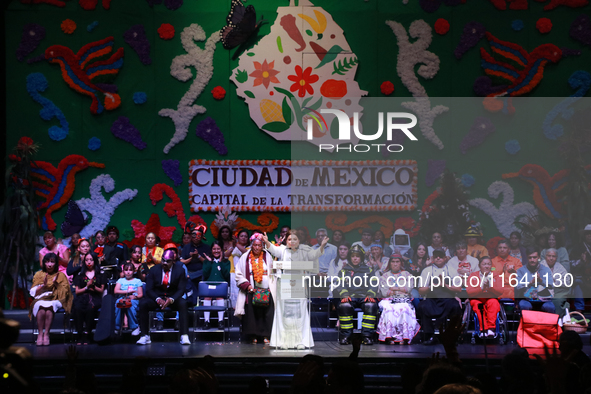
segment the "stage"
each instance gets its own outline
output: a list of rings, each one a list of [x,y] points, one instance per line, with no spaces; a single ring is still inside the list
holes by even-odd
[[[27,349],[32,356],[31,365],[33,374],[43,393],[57,393],[62,387],[68,364],[67,349],[74,345],[77,353],[76,365],[80,370],[91,371],[95,376],[99,392],[113,391],[118,389],[126,371],[139,363],[147,371],[146,384],[148,393],[160,393],[166,389],[170,377],[185,366],[199,364],[207,354],[215,358],[215,373],[220,383],[220,394],[245,387],[253,376],[263,376],[277,392],[287,392],[293,375],[303,357],[310,354],[323,357],[326,375],[333,362],[349,357],[353,347],[339,345],[335,328],[313,328],[315,347],[304,350],[282,350],[261,344],[253,345],[240,342],[238,327],[231,327],[227,340],[223,343],[221,331],[196,332],[194,341],[189,347],[178,344],[178,333],[171,328],[152,334],[152,343],[144,346],[135,345],[136,338],[126,332],[113,343],[106,345],[76,345],[54,324],[51,346],[36,346],[33,342],[32,326],[21,329],[19,340],[15,345]],[[442,345],[425,346],[421,344],[405,345],[388,345],[377,343],[372,346],[361,346],[358,360],[364,373],[368,393],[395,393],[401,391],[401,373],[410,363],[426,367],[437,352],[443,357],[445,353]],[[475,345],[470,344],[470,332],[464,336],[464,343],[458,344],[458,351],[467,374],[474,374],[489,370],[494,376],[501,377],[501,361],[505,355],[519,347],[510,341],[514,338],[514,331],[507,344],[499,345],[495,340],[487,341],[486,352],[483,341],[479,339]],[[585,352],[590,354],[589,334],[584,334]],[[542,349],[528,349],[530,355],[544,353]]]

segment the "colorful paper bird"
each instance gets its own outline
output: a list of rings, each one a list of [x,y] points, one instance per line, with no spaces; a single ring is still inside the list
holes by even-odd
[[[561,202],[557,196],[558,192],[567,185],[569,170],[562,170],[551,176],[543,167],[533,164],[526,164],[516,173],[503,174],[503,179],[518,177],[533,185],[534,189],[533,196],[536,207],[545,213],[548,217],[558,219],[563,218],[565,212]],[[585,166],[586,172],[591,174],[591,165]]]
[[[488,97],[507,96],[519,96],[527,93],[540,83],[542,79],[545,65],[550,61],[556,64],[563,56],[562,50],[553,44],[544,44],[539,46],[529,53],[517,44],[499,40],[487,31],[486,36],[492,50],[493,55],[489,54],[484,48],[481,48],[481,65],[487,75],[507,81],[507,85],[501,90],[488,93]]]
[[[105,76],[115,77],[123,63],[124,48],[120,48],[106,60],[97,60],[113,51],[114,37],[108,37],[104,39],[84,45],[76,54],[66,46],[54,45],[45,50],[45,59],[52,63],[56,63],[60,65],[65,82],[74,90],[92,98],[92,103],[90,109],[93,114],[101,114],[104,109],[112,110],[120,106],[121,98],[116,92],[117,86],[98,82],[92,80]]]
[[[76,173],[90,167],[104,168],[106,166],[101,163],[89,162],[85,157],[78,155],[69,155],[60,161],[57,168],[48,162],[38,161],[34,162],[31,169],[32,175],[36,180],[32,182],[37,195],[43,198],[43,201],[38,204],[37,210],[47,209],[41,220],[41,225],[44,230],[55,230],[57,226],[55,222],[52,218],[52,213],[66,204],[70,199],[74,191],[75,185],[75,177]]]

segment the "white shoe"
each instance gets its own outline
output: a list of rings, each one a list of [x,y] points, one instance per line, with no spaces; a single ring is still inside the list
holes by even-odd
[[[117,335],[119,335],[120,331],[118,330],[114,330],[114,334]]]
[[[305,350],[306,347],[304,346],[306,345],[300,344],[297,345],[297,350]]]
[[[494,338],[495,336],[495,332],[490,329],[488,329],[487,332],[487,337],[490,338]]]
[[[140,331],[141,332],[139,327],[137,328],[136,329],[132,331],[131,335],[133,336],[137,336],[140,335]]]
[[[280,346],[280,349],[283,350],[288,350],[288,346],[285,344],[284,344]]]
[[[181,345],[191,345],[191,343],[189,339],[188,335],[181,335],[180,342]]]
[[[144,335],[146,336],[143,336],[135,343],[139,345],[144,345],[151,344],[151,340],[149,335]]]

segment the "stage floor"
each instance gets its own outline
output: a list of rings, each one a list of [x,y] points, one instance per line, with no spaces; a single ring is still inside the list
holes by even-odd
[[[189,346],[183,346],[175,342],[153,342],[149,345],[141,346],[131,343],[120,343],[101,346],[94,344],[76,346],[79,360],[90,359],[97,361],[103,361],[115,357],[120,360],[147,357],[153,359],[177,359],[202,357],[206,355],[210,355],[218,359],[237,359],[276,358],[300,358],[307,354],[313,354],[328,358],[347,358],[352,350],[352,346],[344,346],[332,341],[322,341],[316,342],[314,348],[303,350],[282,350],[263,345],[242,344],[238,342],[204,342],[198,341]],[[381,359],[394,358],[417,359],[430,358],[433,354],[438,352],[443,356],[445,352],[442,345],[426,346],[420,344],[414,345],[389,345],[375,344],[371,346],[362,346],[359,357],[363,359]],[[28,349],[36,361],[65,360],[68,344],[58,343],[47,346],[38,346],[31,344],[17,344]],[[485,355],[484,345],[480,344],[473,345],[467,344],[462,344],[457,346],[461,359],[483,359]],[[518,347],[516,344],[499,345],[495,344],[488,344],[486,350],[490,359],[500,359]],[[527,349],[532,354],[544,354],[542,349]],[[586,346],[584,350],[589,353],[591,346]]]

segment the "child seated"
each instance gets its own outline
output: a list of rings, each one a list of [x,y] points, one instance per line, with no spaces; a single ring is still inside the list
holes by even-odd
[[[120,330],[123,315],[127,314],[128,323],[130,328],[133,329],[132,335],[135,336],[140,335],[140,330],[138,322],[139,299],[143,297],[143,292],[142,281],[134,276],[135,268],[133,263],[126,263],[123,267],[123,271],[124,277],[117,280],[114,292],[115,294],[124,295],[116,301],[116,305],[126,297],[130,299],[131,303],[131,307],[127,308],[121,308],[117,307],[115,311],[116,318],[115,321],[115,333],[118,334]]]

